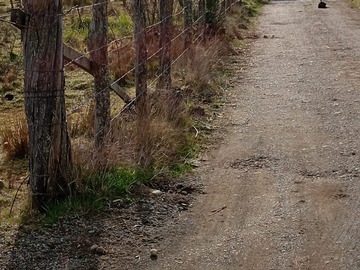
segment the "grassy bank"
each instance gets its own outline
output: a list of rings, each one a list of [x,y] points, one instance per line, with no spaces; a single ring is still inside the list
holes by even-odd
[[[177,177],[192,170],[194,166],[193,161],[201,150],[201,147],[211,134],[210,122],[214,117],[223,97],[227,79],[232,72],[221,67],[222,59],[235,52],[233,46],[238,46],[245,43],[244,39],[252,19],[258,12],[262,3],[249,0],[240,5],[235,5],[228,13],[227,19],[218,26],[216,34],[212,32],[207,34],[205,42],[199,42],[183,57],[172,66],[173,88],[169,93],[157,92],[151,86],[148,101],[149,116],[140,120],[135,111],[131,110],[115,117],[125,104],[116,96],[112,96],[112,113],[113,119],[107,139],[101,149],[94,149],[93,142],[94,105],[92,95],[92,77],[72,65],[66,69],[66,85],[69,131],[71,137],[74,162],[74,190],[67,199],[48,205],[46,213],[42,218],[45,223],[55,222],[60,217],[79,214],[87,214],[106,207],[109,201],[120,198],[132,199],[133,194],[139,187],[149,185],[156,179]],[[6,199],[0,201],[1,207],[0,218],[2,222],[20,220],[27,213],[27,184],[21,185],[26,174],[26,150],[24,153],[24,130],[19,130],[20,125],[12,121],[2,130],[2,143],[9,148],[3,147],[0,171],[3,178],[8,177],[5,189],[1,191]],[[6,102],[7,110],[11,113],[19,111],[23,105],[21,94],[21,84],[16,85],[12,83],[22,81],[20,44],[18,39],[12,49],[7,48],[9,41],[5,41],[1,55],[7,59],[0,64],[9,63],[17,77],[11,84],[10,92],[20,93],[16,101]],[[89,14],[85,13],[81,15],[75,13],[68,16],[65,21],[64,39],[66,43],[80,51],[84,51],[86,47],[84,41],[89,23]],[[114,5],[109,19],[112,37],[128,35],[132,25],[128,15],[123,15],[120,6]],[[121,76],[125,71],[121,69],[124,65],[116,64],[117,55],[110,54],[111,72],[114,77]],[[133,93],[133,78],[129,77],[122,86],[129,94]],[[11,170],[8,165],[15,162],[22,165],[17,174],[7,174]],[[12,216],[8,215],[15,192],[19,189]],[[182,39],[173,44],[174,55],[182,46]],[[156,72],[158,63],[152,62],[150,67]],[[132,59],[125,55],[125,63],[131,63]],[[2,76],[3,80],[7,80],[6,76]],[[17,54],[15,58],[10,53]],[[0,84],[3,90],[5,84]]]

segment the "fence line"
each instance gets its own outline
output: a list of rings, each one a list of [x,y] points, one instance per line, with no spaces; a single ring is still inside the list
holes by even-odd
[[[113,51],[120,50],[133,43],[134,41],[134,36],[137,35],[143,34],[143,31],[135,33],[135,35],[123,37],[113,40],[104,46],[95,49],[87,52],[65,64],[64,68],[85,57],[91,53],[102,49],[127,39],[132,39],[130,41],[120,47],[113,50]],[[142,64],[146,61],[150,60],[154,57],[159,54],[164,47],[172,43],[176,40],[181,37],[189,30],[198,25],[199,22],[204,18],[205,14],[202,14],[192,23],[191,27],[185,28],[181,32],[171,39],[172,40],[149,56],[142,63]],[[68,9],[64,10],[64,12],[58,15],[67,15],[73,11],[77,10],[77,11],[89,8],[92,8],[97,5],[102,5],[112,3],[109,1],[104,2],[80,7],[78,6],[74,6]],[[180,11],[165,18],[153,24],[146,27],[144,31],[149,31],[158,26],[163,22],[171,17],[172,18],[183,14],[187,7],[188,6],[184,6]],[[136,67],[134,66],[126,72],[121,76],[112,82],[110,85],[99,92],[97,94],[101,93],[117,83],[123,79],[134,71]],[[170,65],[165,71],[166,71],[177,62],[180,58],[184,56],[189,49],[189,47],[183,50]],[[140,93],[140,95],[136,96],[120,111],[118,115],[120,114],[133,104],[143,93]],[[193,44],[197,42],[200,38],[204,36],[206,29],[206,27],[201,30],[201,31],[192,41]],[[238,0],[229,5],[223,12],[220,12],[218,16],[226,15],[225,12],[231,8],[235,4],[242,1]],[[15,24],[10,21],[2,19],[10,16],[10,12],[7,14],[0,14],[0,22],[4,21],[13,25]],[[151,86],[164,74],[164,70],[162,73],[157,75],[155,79],[148,85]],[[220,4],[222,4],[227,0],[223,0]],[[117,116],[110,120],[114,120]]]
[[[182,51],[179,56],[172,61],[169,67],[160,74],[158,74],[154,80],[149,83],[148,87],[154,85],[156,81],[158,81],[161,76],[181,58],[185,55],[185,54],[190,48],[189,46]],[[138,95],[134,97],[131,101],[124,106],[122,110],[111,119],[111,122],[118,118],[122,113],[130,108],[145,91],[143,91]],[[193,43],[197,43],[195,42],[200,39],[205,33],[205,29],[203,29],[199,35],[193,40]],[[184,34],[189,28],[188,28],[186,29],[185,29],[178,35],[169,42],[171,43],[178,38]],[[237,3],[241,2],[241,0],[237,0],[239,1],[234,2],[226,9],[224,10],[229,10],[231,7]],[[205,15],[202,15],[194,22],[192,26],[196,25],[198,21],[202,20],[200,19]],[[157,52],[150,57],[151,58],[152,57],[162,50],[162,48],[160,48]],[[135,66],[134,68],[131,70],[135,70]]]
[[[163,46],[156,51],[141,62],[140,65],[150,60],[154,57],[161,52],[164,47],[172,43],[177,39],[184,35],[187,31],[195,26],[204,18],[204,14],[200,15],[193,23],[191,27],[184,29],[168,43]],[[97,93],[95,94],[98,95],[105,91],[135,71],[136,66],[134,66],[118,78],[113,81],[106,87]],[[185,53],[191,48],[187,47],[189,48],[184,49],[175,60],[171,62],[170,66],[164,71],[160,74],[158,74],[154,80],[150,82],[148,86],[152,86],[161,76],[181,58],[185,55]],[[118,117],[125,111],[131,107],[145,91],[143,91],[124,106],[122,110],[114,117],[110,120],[113,121]],[[147,26],[145,30],[150,30],[161,24],[165,20],[173,16],[168,16],[162,20],[151,25]],[[205,27],[192,41],[193,44],[197,42],[200,38],[204,36],[206,29]],[[241,2],[240,0],[237,0],[225,9],[225,11],[229,10],[234,4]],[[183,13],[186,8],[185,6],[181,11],[175,14],[175,17]],[[120,49],[132,43],[130,42],[120,48]],[[143,34],[143,31],[135,34]],[[219,14],[224,16],[225,12]],[[103,48],[99,48],[94,51],[102,49]],[[87,52],[87,54],[91,52]]]

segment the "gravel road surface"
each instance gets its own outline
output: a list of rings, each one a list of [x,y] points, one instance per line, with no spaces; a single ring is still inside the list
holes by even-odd
[[[360,139],[360,15],[358,10],[351,9],[347,1],[327,1],[328,9],[317,9],[318,1],[298,0],[294,1],[272,1],[263,8],[258,30],[259,39],[252,45],[248,68],[243,72],[240,64],[234,60],[234,68],[238,70],[236,77],[235,97],[229,105],[228,133],[218,149],[212,152],[209,161],[199,171],[205,185],[206,195],[200,195],[190,212],[182,214],[180,221],[188,226],[160,252],[157,261],[145,260],[137,269],[207,270],[244,269],[265,270],[307,269],[322,270],[360,270]]]
[[[258,24],[256,39],[248,49],[245,59],[243,54],[234,55],[228,64],[235,72],[225,109],[219,124],[223,137],[214,150],[207,153],[193,179],[179,183],[165,182],[156,187],[165,191],[159,196],[141,196],[130,205],[121,199],[113,201],[105,211],[89,218],[77,217],[46,227],[34,228],[25,224],[19,231],[6,227],[0,227],[0,269],[64,269],[194,270],[282,270],[301,269],[324,270],[360,270],[360,29],[360,10],[350,8],[346,0],[328,1],[328,9],[317,9],[318,0],[272,1],[264,6]],[[203,194],[195,194],[199,184],[203,186]],[[151,248],[153,253],[158,255],[150,257]]]

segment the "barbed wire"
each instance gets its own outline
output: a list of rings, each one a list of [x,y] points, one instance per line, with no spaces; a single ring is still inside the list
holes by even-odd
[[[76,5],[66,10],[65,9],[63,13],[61,14],[64,15],[65,15],[71,12],[77,10],[75,11],[79,11],[81,10],[90,8],[91,9],[96,6],[105,5],[106,3],[106,5],[110,3],[110,4],[113,2],[109,1],[104,1],[106,2],[103,2],[95,4],[88,5],[82,6]]]
[[[126,39],[132,38],[134,36],[126,36],[112,41],[109,43],[105,45],[92,50],[88,51],[84,53],[80,56],[76,58],[75,58],[63,66],[66,67],[81,59],[87,57],[85,56],[89,55],[94,52],[101,50],[110,46],[114,43],[119,42]],[[127,44],[123,46],[123,48],[126,47]],[[118,49],[118,50],[122,48],[122,47]]]
[[[81,59],[86,57],[88,55],[99,50],[101,50],[110,46],[114,43],[122,40],[132,38],[134,41],[134,35],[131,36],[127,36],[116,39],[107,44],[103,46],[92,50],[82,54],[82,56],[80,56],[72,60],[65,65],[65,67],[66,67]],[[141,35],[145,32],[143,31],[149,31],[158,26],[166,20],[174,16],[178,16],[185,12],[186,7],[183,8],[183,9],[174,15],[172,16],[168,16],[164,18],[160,21],[146,27],[144,30],[137,33],[135,35]],[[123,48],[124,48],[130,44],[125,44],[124,46],[116,49],[116,50],[120,50]]]
[[[171,41],[160,48],[154,53],[145,60],[138,65],[142,65],[148,61],[156,55],[161,51],[162,51],[164,47],[172,43],[173,42],[189,30],[199,22],[204,16],[204,14],[202,14],[192,25],[192,26],[185,29],[172,39]],[[115,80],[107,87],[96,93],[94,97],[101,94],[108,89],[123,79],[130,74],[135,71],[136,67],[136,65],[124,74]],[[125,111],[136,102],[136,101],[143,93],[142,91],[139,95],[134,97],[130,102],[126,104],[122,110],[117,114],[119,115]],[[186,48],[175,60],[173,63],[171,63],[169,67],[162,72],[164,73],[159,74],[154,81],[156,81],[176,62],[190,49]],[[193,41],[193,43],[195,43],[205,34],[206,28],[201,31],[201,32]],[[241,1],[236,1],[229,6],[228,9],[232,7],[232,6]],[[183,11],[187,8],[185,6],[179,14],[180,13],[185,12]],[[160,23],[157,23],[150,26],[151,27],[158,24]],[[111,121],[115,119],[113,118]],[[118,117],[117,115],[115,118]]]
[[[78,57],[73,59],[64,65],[64,68],[85,57],[98,50],[101,50],[121,41],[128,39],[131,39],[131,41],[113,50],[120,50],[128,46],[133,42],[136,35],[140,35],[144,33],[144,31],[150,31],[158,26],[162,23],[170,18],[173,18],[180,15],[184,13],[188,6],[184,6],[178,13],[172,14],[153,24],[145,27],[145,29],[131,36],[122,37],[118,39],[113,40],[105,45],[87,52]],[[139,65],[143,64],[150,60],[161,52],[165,46],[167,46],[182,36],[188,31],[198,24],[204,18],[205,14],[204,13],[195,20],[191,26],[185,29],[179,33],[174,37],[166,44],[162,47],[157,50],[151,55],[146,58],[143,62],[139,63]],[[67,15],[73,11],[78,10],[77,11],[89,8],[93,8],[94,6],[108,4],[112,2],[106,0],[105,2],[84,6],[74,6],[68,9],[64,10],[64,12],[58,15]],[[95,97],[108,89],[116,84],[127,76],[135,71],[136,66],[134,66],[110,84],[107,87],[96,93]],[[149,86],[153,85],[162,75],[182,57],[183,57],[190,47],[183,50],[177,57],[162,73],[157,75],[155,79],[149,84]],[[119,114],[123,112],[135,102],[143,93],[141,93],[132,99],[132,101],[125,105],[125,107],[121,110]],[[196,43],[205,33],[206,27],[193,39],[193,43]],[[224,10],[229,10],[232,6],[241,1],[236,1]],[[7,20],[6,22],[14,25],[15,24]],[[0,17],[0,21],[1,19],[4,17]]]

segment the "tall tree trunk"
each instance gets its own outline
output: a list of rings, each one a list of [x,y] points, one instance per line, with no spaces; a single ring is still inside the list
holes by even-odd
[[[147,59],[146,36],[146,29],[145,4],[144,0],[132,0],[132,9],[134,25],[135,49],[136,53],[135,74],[135,81],[137,101],[137,107],[144,106],[143,101],[146,100],[147,90]]]
[[[171,48],[171,40],[172,20],[173,0],[159,0],[160,18],[160,42],[159,46],[161,50],[160,60],[159,79],[157,86],[158,89],[162,89],[169,90],[171,87],[171,60],[170,56]]]
[[[71,146],[67,130],[64,90],[62,27],[62,0],[47,0],[39,1],[23,0],[24,10],[27,15],[26,26],[23,30],[23,42],[25,77],[24,81],[25,87],[25,108],[29,131],[29,147],[30,151],[29,158],[30,184],[32,195],[32,205],[34,209],[45,210],[47,202],[55,200],[67,194],[70,190],[69,184],[72,174]]]
[[[184,14],[184,25],[185,33],[184,48],[185,50],[189,48],[190,47],[192,43],[192,39],[193,29],[192,30],[193,22],[193,9],[192,0],[183,0],[184,2],[185,7]]]
[[[95,134],[95,146],[98,147],[102,146],[102,145],[110,124],[110,96],[109,81],[108,58],[108,52],[107,48],[108,38],[108,24],[107,15],[108,15],[107,6],[108,0],[93,0],[92,14],[93,16],[89,31],[88,42],[88,48],[90,52],[90,56],[94,64],[93,70],[95,85],[95,126],[94,130]]]

